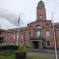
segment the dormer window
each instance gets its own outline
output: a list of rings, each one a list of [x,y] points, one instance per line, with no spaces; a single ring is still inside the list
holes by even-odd
[[[39,5],[41,8],[41,3]]]

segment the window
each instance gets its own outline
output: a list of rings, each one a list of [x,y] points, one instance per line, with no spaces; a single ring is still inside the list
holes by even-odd
[[[28,42],[28,48],[29,46],[29,40]]]
[[[39,26],[37,26],[36,29],[41,29],[41,27]]]
[[[14,41],[13,40],[12,45],[14,45]]]
[[[46,31],[46,37],[50,37],[49,32],[50,31]]]
[[[2,35],[1,36],[2,38]]]
[[[40,31],[37,31],[37,38],[41,37],[40,36]]]
[[[11,42],[9,42],[9,45],[11,45]]]
[[[40,15],[39,18],[42,19],[42,15]]]
[[[19,39],[19,34],[17,34],[17,39]]]
[[[4,38],[5,40],[5,36],[4,34]]]
[[[22,40],[20,45],[23,46],[23,42]]]
[[[3,47],[4,43],[4,41],[2,44]]]
[[[23,39],[23,33],[21,33],[21,39]]]
[[[13,39],[15,39],[15,34],[13,34]]]
[[[28,32],[28,38],[31,38],[31,32]]]
[[[6,39],[8,39],[8,35],[7,34]]]
[[[39,9],[39,12],[42,12],[42,9]]]
[[[58,38],[59,36],[59,29],[58,31]]]
[[[41,6],[41,2],[39,5]]]
[[[12,34],[10,34],[10,40],[12,38]]]
[[[50,41],[47,41],[47,47],[50,47]]]
[[[7,45],[7,42],[4,44]]]

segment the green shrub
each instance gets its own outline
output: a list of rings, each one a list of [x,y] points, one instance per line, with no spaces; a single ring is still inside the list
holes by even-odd
[[[19,48],[16,52],[15,55],[16,55],[16,59],[26,59],[27,52],[27,48],[22,46],[20,47]]]
[[[0,46],[0,50],[16,50],[15,53],[16,59],[26,59],[27,52],[27,48],[23,46],[11,45],[7,45],[5,46]]]
[[[0,50],[16,50],[20,47],[19,46],[13,45],[7,45],[5,46],[0,46]]]

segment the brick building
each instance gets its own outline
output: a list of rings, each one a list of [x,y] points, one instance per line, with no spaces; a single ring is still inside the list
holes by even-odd
[[[42,48],[54,48],[55,47],[55,45],[54,45],[53,24],[52,24],[51,20],[48,20],[46,19],[46,9],[45,9],[45,6],[43,1],[39,1],[36,9],[38,10],[36,12],[37,13],[37,16],[36,17],[37,17],[36,21],[30,23],[29,24],[27,24],[27,27],[21,27],[21,28],[19,28],[19,34],[18,34],[18,28],[14,28],[14,29],[8,29],[8,30],[4,30],[3,34],[1,36],[4,36],[5,37],[6,42],[3,43],[1,45],[17,45],[17,39],[18,39],[18,45],[20,45],[20,46],[25,46],[30,48],[33,48],[33,49],[42,49]],[[54,30],[55,30],[56,47],[57,46],[57,49],[59,47],[59,23],[54,23]],[[18,36],[19,35],[19,36]]]

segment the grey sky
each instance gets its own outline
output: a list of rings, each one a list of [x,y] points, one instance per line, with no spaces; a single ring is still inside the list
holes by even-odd
[[[0,0],[0,23],[2,27],[0,28],[7,29],[14,28],[18,27],[18,22],[17,24],[18,21],[19,15],[20,13],[20,22],[19,26],[22,27],[27,26],[27,24],[36,20],[36,9],[37,5],[40,0]],[[59,9],[59,0],[43,0],[44,4],[45,4],[46,12],[46,16],[47,20],[51,20],[52,18],[52,11],[54,15],[54,16],[53,20],[54,18],[54,22],[59,22],[59,11],[58,13]]]

